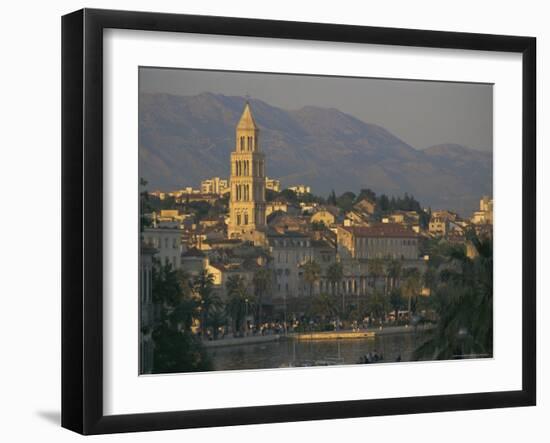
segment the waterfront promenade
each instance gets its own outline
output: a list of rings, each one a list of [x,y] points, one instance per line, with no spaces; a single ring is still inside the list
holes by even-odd
[[[381,336],[397,334],[407,334],[417,332],[423,332],[432,328],[432,325],[424,325],[415,327],[407,325],[403,326],[372,327],[358,330],[347,330],[316,332],[302,332],[298,333],[290,332],[285,334],[250,335],[242,337],[227,337],[214,340],[203,340],[205,347],[210,348],[247,345],[252,345],[273,342],[284,339],[303,341],[312,340],[327,340],[372,339],[377,336]]]

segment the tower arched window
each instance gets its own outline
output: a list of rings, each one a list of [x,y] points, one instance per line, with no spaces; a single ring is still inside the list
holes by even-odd
[[[246,211],[244,214],[244,225],[248,225],[248,214]]]
[[[238,214],[236,216],[236,221],[237,225],[240,225],[241,223],[241,216],[242,215]]]
[[[245,147],[245,138],[246,137],[242,136],[240,138],[240,150],[243,151],[244,151]]]

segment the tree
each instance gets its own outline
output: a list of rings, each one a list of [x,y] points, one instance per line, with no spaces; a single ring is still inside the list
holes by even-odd
[[[398,320],[398,316],[399,310],[401,310],[405,305],[402,294],[400,288],[393,288],[390,293],[389,302],[394,312],[395,319],[396,321]]]
[[[392,259],[388,264],[386,270],[386,274],[389,281],[390,291],[394,290],[398,284],[401,277],[402,269],[402,264],[400,260]]]
[[[337,316],[338,310],[337,304],[334,297],[330,295],[325,293],[321,293],[313,297],[310,307],[310,314],[314,317],[321,318],[326,324],[326,321],[333,318]]]
[[[336,204],[343,212],[347,212],[351,210],[353,207],[356,197],[356,195],[352,192],[347,191],[349,192],[345,192],[336,199]]]
[[[311,299],[313,292],[313,288],[316,282],[320,279],[321,269],[319,265],[315,260],[311,260],[302,265],[303,271],[304,273],[303,277],[306,282],[309,286],[309,294]]]
[[[248,313],[253,311],[253,298],[248,292],[245,279],[241,275],[229,276],[226,286],[228,297],[228,301],[226,305],[226,313],[232,319],[234,332],[238,332],[242,334],[246,325],[246,318]]]
[[[200,299],[201,326],[201,330],[203,337],[207,335],[208,321],[208,317],[211,309],[221,306],[221,301],[217,295],[213,292],[214,278],[212,274],[208,273],[208,271],[204,269],[193,279],[192,285],[194,293],[198,295]]]
[[[335,296],[335,288],[340,287],[340,283],[343,278],[343,268],[340,262],[336,262],[329,266],[327,270],[326,275],[327,279],[331,286],[332,295]]]
[[[269,269],[264,267],[257,270],[254,275],[253,279],[254,289],[254,294],[257,301],[257,307],[258,311],[257,320],[258,324],[262,324],[262,312],[264,296],[270,290],[272,281],[272,275]]]
[[[381,322],[384,318],[386,313],[387,300],[383,293],[376,289],[366,298],[366,309],[370,314],[370,319],[377,319]]]
[[[467,237],[477,252],[475,258],[470,258],[466,255],[464,250],[453,248],[447,256],[445,271],[440,272],[440,280],[435,290],[435,296],[438,301],[437,313],[439,317],[436,328],[430,331],[428,340],[416,349],[414,355],[415,359],[437,359],[462,358],[469,355],[478,355],[491,356],[493,351],[493,253],[492,238],[479,239],[473,231],[467,233]]]
[[[140,232],[143,232],[144,228],[151,226],[151,220],[147,217],[145,215],[152,212],[153,209],[150,203],[148,191],[147,192],[146,188],[148,181],[143,178],[139,178],[140,196]]]
[[[219,307],[217,307],[212,309],[209,313],[209,324],[212,328],[213,332],[213,338],[214,340],[218,339],[219,328],[226,325],[227,317],[225,311]]]
[[[415,268],[410,268],[406,270],[405,276],[405,280],[403,284],[403,293],[408,299],[408,313],[410,317],[411,311],[414,313],[416,310],[416,298],[420,293],[422,286],[422,279],[419,271]]]
[[[284,189],[284,190],[280,192],[279,196],[284,198],[285,199],[290,203],[297,203],[298,201],[298,197],[295,191],[294,191],[290,189]]]
[[[188,332],[183,332],[170,327],[165,324],[157,326],[153,332],[152,337],[155,345],[153,357],[153,372],[158,373],[173,373],[186,372],[207,371],[213,369],[212,363],[200,341],[194,336]]]
[[[357,203],[361,201],[366,198],[367,199],[373,202],[376,202],[376,196],[375,192],[368,188],[366,189],[361,189],[360,192],[356,198],[355,203]]]
[[[330,194],[328,198],[327,199],[327,204],[334,206],[338,205],[337,204],[337,200],[336,195],[334,189],[333,189]]]
[[[372,279],[375,289],[379,278],[381,278],[384,274],[384,264],[382,259],[378,258],[374,258],[369,260],[367,266],[368,274]]]
[[[154,345],[153,372],[158,373],[186,372],[212,370],[212,365],[200,340],[192,334],[191,328],[198,313],[198,303],[191,291],[187,274],[173,269],[170,264],[163,265],[155,260],[152,275],[152,290],[154,303],[159,306],[158,315],[152,334]]]

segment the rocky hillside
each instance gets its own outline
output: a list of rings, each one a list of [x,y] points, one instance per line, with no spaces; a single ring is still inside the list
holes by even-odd
[[[261,129],[260,140],[261,148],[266,154],[266,171],[269,177],[280,178],[284,187],[302,183],[310,185],[316,194],[327,195],[333,188],[338,194],[347,190],[356,191],[367,186],[379,193],[396,194],[411,193],[426,206],[451,208],[466,214],[477,208],[479,197],[484,194],[492,194],[492,155],[453,144],[438,145],[422,150],[415,149],[382,127],[364,122],[337,110],[309,106],[291,111],[278,108],[258,100],[250,100],[254,116]],[[235,126],[244,106],[244,98],[203,93],[197,96],[186,97],[164,94],[140,94],[139,143],[140,175],[149,181],[151,189],[173,189],[185,186],[197,186],[202,179],[213,176],[228,176],[230,152],[234,149]]]

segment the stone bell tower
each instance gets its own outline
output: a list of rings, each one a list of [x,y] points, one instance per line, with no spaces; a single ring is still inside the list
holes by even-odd
[[[248,100],[236,128],[236,140],[235,149],[231,154],[230,195],[230,218],[228,226],[228,238],[242,238],[256,241],[257,234],[264,232],[266,224],[265,205],[265,155],[260,151],[259,140],[259,130],[254,120]]]

